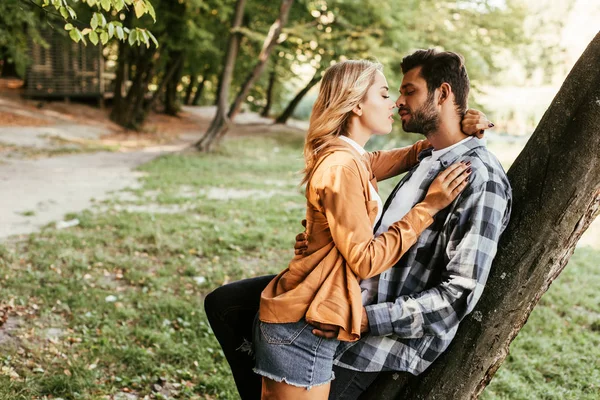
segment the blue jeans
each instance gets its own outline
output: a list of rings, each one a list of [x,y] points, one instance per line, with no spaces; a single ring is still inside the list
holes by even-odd
[[[239,394],[243,400],[260,400],[261,386],[261,377],[253,372],[255,361],[249,347],[253,334],[253,322],[259,308],[260,293],[275,276],[271,275],[248,279],[228,284],[216,289],[205,298],[205,310],[210,324],[230,366]],[[360,372],[334,366],[335,378],[332,382],[329,400],[356,400],[378,376],[378,372]]]

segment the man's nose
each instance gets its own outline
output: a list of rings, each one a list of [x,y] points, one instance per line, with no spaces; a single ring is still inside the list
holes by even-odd
[[[405,105],[405,101],[404,96],[400,95],[396,101],[395,106],[398,108],[400,108]]]

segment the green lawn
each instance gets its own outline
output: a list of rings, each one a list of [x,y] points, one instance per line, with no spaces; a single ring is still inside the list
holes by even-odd
[[[99,204],[87,211],[69,216],[80,220],[80,226],[63,230],[48,229],[21,242],[10,241],[0,247],[0,321],[5,310],[10,318],[0,331],[0,399],[105,399],[132,393],[141,398],[237,399],[226,362],[206,322],[202,304],[204,294],[227,281],[282,270],[292,255],[293,236],[301,229],[304,201],[296,172],[301,168],[302,135],[286,133],[228,140],[219,152],[211,155],[189,154],[163,156],[140,169],[146,173],[142,187],[116,201]],[[587,248],[578,250],[565,271],[546,294],[511,347],[510,356],[484,394],[483,399],[600,399],[600,276],[600,251]],[[391,182],[382,188],[389,192]]]

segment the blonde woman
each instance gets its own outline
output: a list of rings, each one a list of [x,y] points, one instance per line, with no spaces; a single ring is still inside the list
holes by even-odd
[[[468,165],[460,163],[450,166],[434,180],[424,200],[377,238],[373,238],[373,226],[381,214],[382,204],[376,189],[376,182],[404,172],[417,163],[417,153],[430,146],[427,141],[421,141],[410,147],[386,152],[365,153],[363,147],[371,136],[389,134],[392,130],[394,103],[389,97],[387,82],[378,63],[351,60],[338,63],[328,69],[322,79],[319,95],[313,108],[304,150],[305,164],[303,183],[306,183],[308,249],[301,255],[297,255],[285,270],[275,277],[262,292],[258,317],[254,330],[254,343],[256,358],[255,372],[263,377],[262,399],[327,399],[331,380],[333,356],[339,341],[357,341],[360,337],[363,306],[359,281],[377,275],[393,266],[416,241],[418,237],[432,222],[435,214],[450,204],[467,185],[470,169]],[[327,324],[339,326],[337,339],[324,339],[313,334],[311,325]]]

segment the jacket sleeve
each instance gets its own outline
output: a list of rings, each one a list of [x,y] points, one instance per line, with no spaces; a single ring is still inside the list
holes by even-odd
[[[377,180],[380,181],[396,176],[409,170],[418,163],[418,156],[420,152],[432,146],[428,140],[421,140],[410,146],[389,150],[370,152],[365,155],[369,161],[373,172]]]
[[[401,257],[416,241],[418,236],[434,221],[421,203],[418,204],[403,218],[392,225],[387,232],[374,239],[373,230],[368,212],[369,205],[374,206],[375,201],[367,202],[365,196],[363,186],[364,182],[360,178],[357,165],[333,165],[325,169],[319,184],[315,187],[319,200],[320,205],[326,217],[335,246],[342,255],[353,272],[362,279],[376,275],[394,265]]]
[[[510,199],[503,185],[495,182],[485,182],[476,189],[465,191],[457,204],[447,228],[448,239],[445,256],[448,261],[442,273],[441,283],[425,291],[399,297],[394,302],[380,303],[366,307],[371,333],[377,336],[384,336],[392,333],[401,338],[419,338],[425,335],[442,336],[456,327],[465,316],[472,311],[480,297],[488,277],[500,235],[506,226],[510,212]]]

